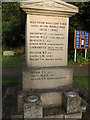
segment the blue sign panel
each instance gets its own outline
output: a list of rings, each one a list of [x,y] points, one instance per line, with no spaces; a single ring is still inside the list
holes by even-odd
[[[76,31],[76,36],[79,37],[80,37],[80,31]]]
[[[75,48],[79,48],[80,46],[80,37],[76,37],[76,41]]]
[[[90,33],[85,31],[81,31],[75,30],[76,32],[75,31],[76,35],[75,33],[75,39],[74,48],[77,49],[85,49],[86,47],[86,49],[90,47]]]
[[[85,31],[81,31],[81,38],[85,38]]]
[[[79,48],[80,46],[80,31],[76,31],[76,41],[75,48]]]
[[[86,41],[85,48],[89,48],[89,43],[90,45],[89,40],[89,32],[86,32]]]

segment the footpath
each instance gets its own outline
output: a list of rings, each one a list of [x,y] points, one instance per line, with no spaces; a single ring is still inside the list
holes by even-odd
[[[90,77],[89,70],[90,72],[90,62],[88,65],[78,66],[72,67],[73,69],[73,76],[76,77]],[[22,73],[22,68],[21,67],[15,68],[12,67],[12,68],[3,67],[2,70],[2,77],[21,77]]]

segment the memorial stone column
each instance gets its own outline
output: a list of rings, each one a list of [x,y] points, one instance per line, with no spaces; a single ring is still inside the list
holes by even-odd
[[[43,108],[50,106],[51,107],[55,106],[62,105],[62,91],[69,88],[72,84],[73,74],[73,69],[67,66],[68,56],[68,35],[69,21],[69,17],[78,13],[78,7],[75,6],[64,2],[59,0],[44,0],[46,1],[40,0],[31,0],[29,1],[24,1],[20,2],[20,5],[27,15],[26,24],[26,45],[25,43],[26,51],[26,62],[24,66],[23,65],[22,79],[23,87],[23,91],[29,91],[29,94],[39,94],[42,102]]]

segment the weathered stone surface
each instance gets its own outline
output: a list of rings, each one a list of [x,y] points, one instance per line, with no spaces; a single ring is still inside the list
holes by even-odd
[[[66,120],[71,120],[69,119],[75,120],[83,118],[82,117],[82,113],[75,113],[71,114],[66,114],[65,117]]]
[[[25,2],[20,2],[20,4],[23,9],[27,14],[26,35],[26,63],[28,67],[41,67],[60,66],[67,66],[67,59],[68,41],[68,31],[69,21],[69,17],[77,13],[78,11],[78,7],[77,7],[61,1],[52,1],[47,1],[41,2],[43,1],[38,1],[38,3],[35,1],[33,1],[33,3],[30,1],[27,2],[23,1]]]
[[[36,97],[38,99],[35,101],[35,99],[32,99],[30,100],[28,97],[25,98],[25,103],[24,103],[24,120],[25,118],[42,118],[43,117],[43,109],[42,109],[42,104],[40,98],[36,96],[28,96],[32,98],[33,97],[33,98]],[[32,100],[32,101],[31,101]]]
[[[14,95],[15,89],[15,87],[8,87],[6,91],[5,97],[8,95]]]
[[[64,107],[66,112],[68,113],[72,113],[79,112],[81,107],[80,108],[81,102],[81,97],[76,93],[71,91],[69,92],[64,92],[63,95],[62,99],[63,103],[63,107]]]
[[[17,120],[18,119],[23,119],[23,114],[19,115],[11,115],[11,119]]]
[[[42,103],[43,108],[51,107],[62,106],[62,92],[49,92],[45,93],[41,93],[40,95]]]
[[[80,112],[86,112],[88,105],[85,100],[81,99],[81,103],[80,107],[81,105]]]
[[[20,2],[20,5],[27,14],[29,14],[33,13],[31,14],[42,15],[56,16],[60,16],[69,17],[77,13],[78,13],[78,7],[75,6],[64,2],[59,0],[45,0],[43,3],[43,0],[36,0],[38,1],[34,0],[30,0],[30,1],[25,2],[24,0],[24,2]],[[26,3],[28,2],[28,4]]]
[[[60,118],[58,119],[62,120],[64,119],[65,111],[60,107],[51,107],[49,108],[45,108],[43,114],[44,112],[44,118]]]
[[[70,113],[72,114],[68,114],[64,111],[65,110],[61,108],[63,107],[54,107],[50,108],[45,108],[43,114],[44,112],[44,118],[55,118],[53,119],[58,118],[61,120],[71,120],[69,119],[75,120],[83,118],[82,117],[82,113],[78,112],[79,113],[72,113],[74,114]]]
[[[67,64],[67,56],[68,34],[68,18],[60,17],[55,17],[41,16],[31,15],[27,15],[27,46],[27,66],[30,67],[41,67],[58,66],[66,66]]]
[[[60,88],[56,89],[45,89],[39,90],[41,89],[32,90],[32,89],[28,91],[23,91],[23,96],[25,96],[29,94],[30,95],[34,95],[38,94],[39,95],[42,102],[42,106],[43,108],[52,107],[56,107],[60,106],[58,107],[62,106],[62,92],[66,90],[70,90],[73,88],[71,87],[72,88],[68,87],[63,87],[63,89]]]
[[[26,67],[26,68],[24,67],[22,75],[23,85],[23,90],[36,89],[49,89],[63,87],[68,86],[72,84],[73,72],[72,68],[68,67],[59,67],[43,68],[30,68]]]
[[[7,88],[5,92],[5,96],[2,97],[4,97],[2,102],[3,104],[3,105],[2,111],[3,109],[2,114],[3,119],[10,119],[13,115],[17,115],[18,114],[17,111],[17,87],[15,86],[11,86],[13,87],[5,87]]]
[[[21,94],[19,94],[18,97],[18,111],[21,112],[23,111],[23,103],[24,103],[23,99],[23,95]]]
[[[12,51],[4,51],[3,54],[5,56],[10,56],[8,55],[13,56],[14,54],[14,52]]]

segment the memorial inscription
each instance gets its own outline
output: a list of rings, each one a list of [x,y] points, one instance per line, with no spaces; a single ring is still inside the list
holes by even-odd
[[[73,78],[72,74],[72,70],[71,68],[63,67],[58,67],[42,68],[25,68],[24,66],[23,77],[23,84],[24,84],[23,88],[24,90],[27,89],[33,89],[31,88],[36,89],[43,89],[48,88],[46,89],[55,88],[62,87],[66,85],[68,86],[68,84],[71,85],[72,83],[72,78]],[[26,82],[27,80],[28,78],[28,82]]]
[[[68,32],[67,34],[68,28],[68,18],[60,17],[53,17],[41,16],[31,15],[27,15],[28,24],[27,29],[27,42],[28,46],[27,51],[27,60],[28,66],[34,67],[43,66],[66,66],[67,64],[67,52]]]

